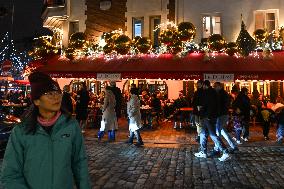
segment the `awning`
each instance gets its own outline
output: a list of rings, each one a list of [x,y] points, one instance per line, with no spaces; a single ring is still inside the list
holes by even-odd
[[[51,58],[40,62],[36,62],[37,66],[37,70],[50,74],[53,77],[86,78],[96,78],[98,73],[112,73],[121,74],[121,78],[144,79],[184,79],[186,80],[201,79],[207,74],[213,74],[222,75],[233,75],[233,80],[284,80],[284,52],[273,52],[273,56],[269,60],[265,60],[260,53],[256,56],[242,57],[229,56],[225,54],[217,54],[214,58],[211,54],[210,61],[204,61],[204,53],[192,53],[185,57],[178,57],[170,54],[166,54],[158,56],[144,55],[137,57],[127,57],[112,59],[107,61],[103,58],[87,58],[89,57],[71,61],[65,58],[57,56]]]

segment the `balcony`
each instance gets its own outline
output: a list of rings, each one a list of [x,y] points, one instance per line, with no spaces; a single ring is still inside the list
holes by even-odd
[[[54,27],[58,28],[61,27],[63,21],[64,21],[68,18],[66,5],[66,1],[64,0],[46,0],[44,4],[43,13],[42,11],[43,26],[48,27]]]

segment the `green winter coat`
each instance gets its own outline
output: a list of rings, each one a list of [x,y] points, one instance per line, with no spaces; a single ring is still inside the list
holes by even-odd
[[[78,189],[91,189],[89,181],[87,159],[80,129],[76,120],[72,119],[68,120],[68,123],[65,115],[61,115],[53,127],[50,135],[39,125],[37,125],[37,129],[35,134],[26,134],[25,128],[25,124],[21,123],[14,128],[11,134],[5,153],[2,169],[2,183],[6,189],[72,189],[74,185],[73,178]]]

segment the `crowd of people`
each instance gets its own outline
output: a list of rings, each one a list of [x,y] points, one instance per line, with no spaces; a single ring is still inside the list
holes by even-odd
[[[28,110],[22,115],[20,123],[13,129],[5,152],[2,169],[2,183],[7,188],[39,188],[44,185],[50,188],[72,188],[74,182],[78,188],[90,188],[87,160],[82,132],[88,117],[88,108],[92,102],[92,95],[83,82],[77,93],[70,93],[70,86],[65,86],[62,92],[57,82],[53,80],[49,76],[36,71],[29,76],[31,87],[30,100],[31,104]],[[263,135],[265,140],[269,140],[269,129],[272,123],[276,123],[278,127],[277,132],[277,142],[282,143],[284,132],[284,105],[282,99],[278,98],[274,104],[259,100],[256,91],[251,99],[248,95],[248,89],[234,90],[230,95],[225,91],[221,82],[215,82],[212,87],[209,80],[199,81],[197,83],[197,89],[192,98],[183,97],[183,91],[180,91],[179,97],[171,103],[173,107],[168,116],[166,107],[169,107],[168,103],[155,94],[150,97],[148,93],[143,91],[141,96],[135,84],[132,84],[128,98],[125,100],[129,131],[129,139],[125,142],[132,145],[135,137],[138,141],[134,144],[138,147],[144,145],[140,131],[146,122],[151,128],[153,117],[172,116],[174,120],[174,129],[181,128],[190,122],[197,127],[197,140],[200,145],[200,151],[193,154],[199,158],[219,156],[219,161],[227,161],[238,149],[238,145],[249,140],[249,128],[252,117],[260,118],[263,128]],[[104,134],[108,132],[108,141],[115,141],[116,130],[118,129],[118,118],[122,117],[123,97],[119,88],[115,87],[115,82],[110,82],[110,86],[105,87],[104,96],[100,98],[102,117],[98,137],[98,141],[102,140]],[[232,138],[226,129],[231,118],[236,135]],[[214,143],[213,149],[208,153],[208,139],[209,135]],[[192,114],[180,111],[182,107],[192,106]],[[144,108],[151,109],[150,113],[142,113]],[[228,142],[229,147],[225,146],[223,138]],[[76,113],[76,120],[71,116]]]

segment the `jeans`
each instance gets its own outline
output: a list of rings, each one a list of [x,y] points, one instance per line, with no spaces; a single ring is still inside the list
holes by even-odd
[[[279,124],[278,127],[276,134],[277,139],[282,138],[280,137],[284,137],[284,125],[283,124]]]
[[[229,115],[223,115],[218,117],[217,116],[216,127],[216,135],[220,137],[223,136],[228,143],[230,147],[234,149],[235,147],[236,149],[236,146],[233,141],[231,137],[228,133],[226,129],[227,124],[229,119]],[[214,149],[217,149],[217,146],[215,145]]]
[[[143,144],[142,138],[140,134],[140,131],[138,130],[134,131],[135,132],[131,131],[130,132],[130,136],[128,142],[129,143],[133,144],[131,143],[133,143],[134,136],[134,134],[137,139],[137,143],[142,144]]]
[[[200,116],[196,115],[194,115],[194,122],[197,129],[197,133],[199,137],[202,129],[202,122]]]
[[[208,133],[209,135],[213,141],[218,150],[224,153],[226,153],[226,149],[225,148],[222,144],[221,140],[216,134],[216,129],[215,127],[216,123],[216,119],[214,119],[202,118],[203,127],[202,128],[200,135],[200,145],[201,143],[200,150],[203,151],[205,153],[207,153],[207,149]]]
[[[242,121],[243,133],[243,138],[248,138],[249,136],[249,120],[245,119]]]

